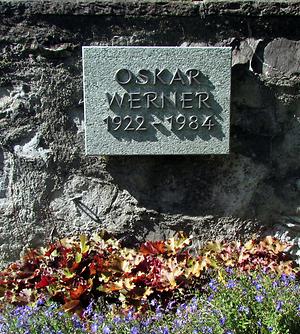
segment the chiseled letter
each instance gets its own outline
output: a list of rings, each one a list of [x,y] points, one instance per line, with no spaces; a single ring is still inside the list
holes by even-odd
[[[115,79],[120,85],[124,85],[129,83],[131,81],[132,77],[132,73],[127,69],[118,69],[116,73],[115,74]]]
[[[172,85],[174,81],[178,81],[182,84],[184,85],[185,83],[184,78],[181,71],[178,69],[177,68],[170,82],[170,85]]]
[[[193,81],[198,84],[200,84],[199,80],[197,79],[198,75],[199,77],[200,71],[196,69],[189,69],[186,71],[186,75],[188,76],[189,85],[192,85]]]
[[[160,77],[161,73],[162,75],[163,73],[165,70],[166,69],[158,70],[160,69],[155,69],[154,76],[154,85],[158,82],[156,81],[160,81],[163,84],[168,84],[168,82],[164,81],[163,78]]]
[[[151,104],[155,107],[157,108],[161,108],[162,107],[158,104],[154,102],[157,100],[157,93],[155,92],[146,92],[147,93],[144,93],[145,98],[146,96],[146,108],[148,109],[150,108],[150,104]]]
[[[125,93],[121,96],[120,97],[118,93],[114,93],[114,95],[112,96],[108,93],[106,92],[107,99],[109,104],[109,108],[111,109],[112,104],[113,106],[114,101],[118,106],[120,109],[123,105],[124,99],[124,97],[126,93]]]
[[[141,101],[140,97],[140,93],[128,93],[129,97],[128,101],[129,103],[130,109],[137,109],[141,108],[141,105],[135,105],[133,104]]]
[[[149,71],[144,69],[140,69],[142,70],[139,70],[136,78],[136,83],[139,84],[144,85],[148,83],[149,81]]]
[[[198,95],[198,108],[200,109],[202,106],[202,102],[207,108],[211,108],[206,101],[209,99],[209,93],[207,92],[199,92],[195,93],[196,98]]]
[[[186,93],[182,93],[182,99],[181,97],[182,105],[182,109],[186,109],[193,108],[193,106],[191,105],[186,105],[187,102],[190,102],[194,100],[190,97],[192,97],[193,93],[187,92]]]

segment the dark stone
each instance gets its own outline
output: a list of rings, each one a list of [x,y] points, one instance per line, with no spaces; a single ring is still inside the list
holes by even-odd
[[[162,238],[182,229],[195,235],[196,244],[209,239],[226,239],[247,238],[255,234],[270,233],[293,239],[297,244],[300,210],[298,182],[300,175],[299,163],[300,145],[300,123],[299,64],[294,56],[299,50],[300,3],[294,2],[177,2],[24,1],[1,1],[0,6],[0,217],[0,254],[2,261],[10,261],[18,257],[23,248],[37,246],[49,239],[55,225],[57,232],[55,237],[107,228],[128,243],[135,243],[145,239]],[[232,99],[231,154],[227,156],[121,157],[86,157],[84,150],[81,45],[121,45],[192,46],[232,46],[234,57],[232,73]],[[280,74],[266,70],[266,65],[280,69]]]

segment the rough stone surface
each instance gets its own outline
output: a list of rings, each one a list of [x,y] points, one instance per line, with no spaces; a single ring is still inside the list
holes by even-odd
[[[103,228],[112,231],[128,243],[167,236],[179,230],[193,233],[199,243],[212,238],[226,239],[247,238],[255,234],[272,233],[295,242],[294,253],[299,249],[300,209],[299,163],[300,145],[300,87],[299,64],[294,56],[299,50],[300,2],[287,3],[245,2],[169,2],[153,3],[135,2],[1,1],[0,6],[0,258],[6,262],[17,258],[26,247],[39,245],[51,238]],[[98,157],[86,157],[84,153],[84,141],[81,49],[82,45],[215,46],[228,46],[233,48],[231,107],[231,155],[221,156]]]
[[[229,154],[230,102],[231,72],[231,48],[151,47],[83,47],[85,120],[86,130],[86,154],[91,155],[169,155],[208,154]],[[141,69],[147,70],[147,84],[136,83],[138,74]],[[172,103],[163,100],[162,94],[172,99]],[[196,72],[196,78],[189,77],[189,69],[193,69],[194,77]],[[150,103],[145,95],[149,94],[150,100],[155,96],[154,102]],[[156,78],[155,73],[159,74]]]

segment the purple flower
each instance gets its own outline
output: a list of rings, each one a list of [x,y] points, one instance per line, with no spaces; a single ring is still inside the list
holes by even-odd
[[[262,288],[262,285],[256,281],[252,282],[254,283],[256,289],[259,290]]]
[[[261,295],[257,295],[256,297],[255,295],[255,300],[260,303],[262,303],[262,302],[264,298],[265,297]]]
[[[183,322],[181,319],[175,319],[174,324],[175,328],[178,328],[182,326]]]
[[[285,284],[283,285],[288,286],[290,282],[289,278],[286,274],[282,274],[281,277],[281,281]]]
[[[81,323],[79,318],[78,317],[78,316],[73,315],[72,317],[72,321],[75,328],[81,328],[83,327]]]
[[[284,305],[283,301],[278,301],[276,305],[276,311],[280,312],[279,311],[282,309],[283,303]]]
[[[211,279],[211,280],[208,285],[209,285],[209,286],[213,291],[217,291],[217,281],[215,279]]]
[[[43,306],[45,303],[45,301],[41,298],[40,297],[37,301],[36,305],[39,306]]]
[[[223,317],[219,319],[219,322],[221,326],[225,326],[224,325],[226,321],[226,317]]]
[[[226,267],[225,269],[228,274],[230,275],[234,274],[232,273],[234,272],[232,267]]]
[[[170,301],[167,306],[167,310],[172,310],[174,307],[176,303],[176,301]]]
[[[139,332],[137,327],[132,327],[130,333],[131,334],[139,334]]]
[[[96,333],[98,329],[99,326],[95,323],[93,323],[90,328],[92,332],[92,333]]]
[[[106,325],[103,329],[103,334],[110,334],[111,332],[109,327],[107,326]]]
[[[157,300],[156,299],[152,299],[150,302],[151,307],[152,306],[156,306],[157,304]]]
[[[165,334],[169,334],[169,330],[168,327],[164,327],[163,332],[161,333]]]
[[[117,316],[113,318],[113,322],[116,324],[118,324],[122,322],[122,320],[120,316]]]
[[[133,319],[133,312],[131,311],[129,311],[125,318],[125,321],[128,322],[132,321]]]
[[[242,305],[240,306],[239,306],[238,310],[240,313],[244,313],[243,312],[248,315],[249,313],[249,308]]]
[[[141,324],[143,327],[148,327],[151,323],[152,322],[151,318],[149,318],[147,319],[142,321]]]
[[[212,334],[213,332],[212,328],[207,326],[203,326],[202,329],[202,333],[207,334]]]
[[[83,313],[83,315],[88,317],[89,316],[93,313],[93,302],[91,302],[87,307]]]
[[[231,331],[229,330],[224,333],[226,334],[235,334]]]
[[[235,287],[236,285],[236,284],[235,280],[229,280],[227,284],[227,288],[231,289]]]

